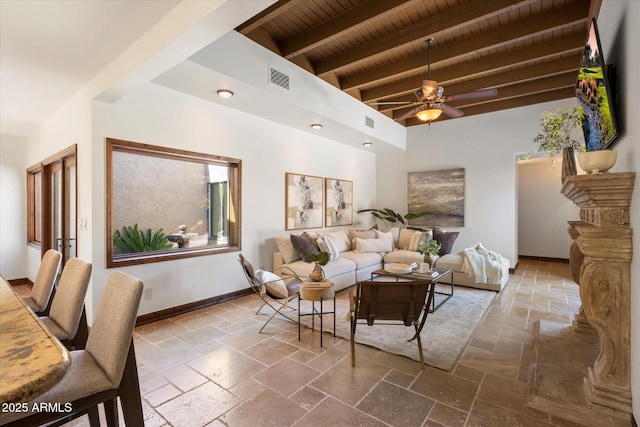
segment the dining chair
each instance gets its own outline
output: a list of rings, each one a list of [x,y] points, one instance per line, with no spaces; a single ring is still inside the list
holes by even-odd
[[[49,249],[45,253],[43,257],[35,280],[32,287],[30,295],[21,297],[23,301],[32,311],[38,315],[45,315],[48,310],[60,268],[62,257],[60,252],[53,249]]]
[[[283,313],[283,310],[288,307],[289,302],[299,296],[301,280],[291,269],[290,273],[292,277],[282,278],[270,272],[261,269],[255,270],[252,264],[240,253],[238,258],[245,276],[249,283],[252,290],[258,294],[263,303],[256,312],[257,315],[265,306],[270,307],[273,311],[268,320],[264,323],[259,332],[261,334],[263,330],[276,315],[280,315],[291,322],[298,323],[297,319],[292,318]]]
[[[69,349],[83,349],[88,335],[88,330],[84,302],[92,270],[92,264],[73,257],[63,267],[48,315],[40,317],[41,321],[53,335],[57,338]]]
[[[120,400],[125,425],[129,427],[143,427],[144,423],[133,339],[133,331],[143,288],[143,281],[119,271],[114,271],[108,277],[96,311],[85,349],[71,351],[71,365],[60,381],[48,391],[27,404],[28,408],[39,408],[41,404],[46,404],[47,411],[0,413],[0,424],[9,427],[44,425],[61,425],[81,416],[87,414],[92,427],[100,425],[97,407],[103,402],[107,426],[119,426],[117,401]]]
[[[423,280],[416,281],[364,281],[358,282],[356,288],[350,291],[350,339],[352,362],[352,366],[355,367],[355,341],[356,327],[359,323],[371,326],[375,324],[413,326],[415,334],[409,341],[416,340],[418,346],[421,368],[425,368],[422,344],[420,334],[428,314],[428,309],[434,297],[435,283]]]

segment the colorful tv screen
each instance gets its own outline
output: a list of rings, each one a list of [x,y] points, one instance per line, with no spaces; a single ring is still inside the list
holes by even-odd
[[[581,115],[582,125],[587,151],[593,151],[605,149],[611,144],[618,135],[618,128],[615,115],[611,84],[613,83],[609,78],[607,66],[605,64],[595,18],[591,23],[587,40],[584,49],[579,74],[576,85],[576,95]]]

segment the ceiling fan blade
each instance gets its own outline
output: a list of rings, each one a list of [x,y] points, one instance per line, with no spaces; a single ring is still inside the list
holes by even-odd
[[[447,96],[443,97],[443,102],[450,102],[464,100],[480,99],[490,97],[497,96],[497,89],[493,88],[491,89],[486,89],[460,93]]]
[[[397,122],[399,122],[404,120],[414,115],[418,112],[425,108],[424,107],[423,105],[417,107],[412,109],[406,113],[399,117],[394,120]]]
[[[442,112],[446,115],[452,118],[458,118],[464,116],[464,112],[454,107],[444,104],[442,104]]]

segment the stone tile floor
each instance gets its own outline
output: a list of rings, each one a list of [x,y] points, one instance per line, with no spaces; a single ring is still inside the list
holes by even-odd
[[[422,372],[417,362],[364,346],[357,348],[357,368],[351,368],[349,341],[326,334],[321,349],[318,333],[303,328],[302,340],[298,342],[297,325],[274,319],[261,335],[257,332],[267,317],[254,314],[260,304],[257,296],[248,296],[136,328],[135,339],[146,427],[175,426],[250,426],[408,426],[489,427],[512,426],[578,426],[525,405],[532,327],[537,320],[544,319],[570,324],[580,305],[578,288],[571,278],[568,264],[522,259],[517,270],[501,293],[496,296],[451,373],[428,367]],[[85,418],[70,423],[74,426],[89,424]]]

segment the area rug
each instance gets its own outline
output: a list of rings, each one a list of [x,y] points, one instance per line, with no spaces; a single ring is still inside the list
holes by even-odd
[[[452,370],[470,338],[497,292],[456,286],[454,290],[454,295],[445,302],[433,313],[429,314],[421,334],[425,363],[430,366],[448,371]],[[375,325],[358,324],[355,337],[357,343],[368,345],[390,353],[405,356],[419,362],[418,346],[415,341],[407,342],[414,334],[414,328],[400,325]],[[336,335],[349,340],[350,336],[348,315],[349,309],[349,289],[336,294]],[[324,331],[332,332],[331,317],[326,317],[323,326]],[[436,293],[436,306],[445,296]],[[331,311],[331,304],[324,302],[324,311]],[[437,290],[449,291],[449,286],[441,288],[439,284]],[[303,320],[303,324],[311,325],[308,317]],[[306,310],[303,304],[302,311]]]

